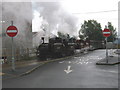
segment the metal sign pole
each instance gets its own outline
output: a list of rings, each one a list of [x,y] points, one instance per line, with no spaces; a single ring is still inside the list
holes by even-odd
[[[15,66],[14,53],[14,41],[12,36],[12,70],[15,71]],[[11,21],[11,26],[13,26],[13,21]]]
[[[118,62],[120,62],[119,55],[119,37],[117,35],[117,50],[116,50],[118,54]]]
[[[15,66],[14,53],[14,45],[13,36],[12,39],[12,70],[15,71]]]
[[[107,36],[106,38],[106,63],[108,63],[108,53],[107,42]]]

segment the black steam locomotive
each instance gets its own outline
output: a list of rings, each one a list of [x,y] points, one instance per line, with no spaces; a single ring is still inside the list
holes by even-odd
[[[58,37],[52,38],[49,39],[49,43],[44,43],[44,38],[42,36],[42,39],[43,43],[40,45],[39,46],[37,49],[37,53],[36,53],[39,60],[46,60],[48,58],[57,58],[67,56],[74,54],[75,46],[75,40],[71,38],[72,39],[63,39]]]
[[[102,42],[96,41],[98,42],[94,41],[90,41],[89,39],[83,40],[77,40],[73,38],[67,39],[63,39],[58,37],[52,38],[49,39],[49,43],[44,43],[44,38],[42,36],[42,39],[43,43],[40,45],[39,46],[37,49],[36,55],[37,53],[38,60],[46,60],[48,58],[57,58],[67,56],[73,55],[75,51],[75,49],[81,49],[81,51],[84,50],[82,51],[86,50],[86,49],[91,51],[92,50],[98,49],[100,48],[104,48],[104,44],[103,46]]]

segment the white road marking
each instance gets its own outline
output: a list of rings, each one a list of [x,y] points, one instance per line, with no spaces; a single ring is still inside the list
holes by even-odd
[[[70,70],[71,68],[71,66],[69,66],[68,65],[67,70],[63,70],[68,74],[70,73],[74,70]]]
[[[113,73],[118,73],[118,71],[114,71],[104,70],[100,70],[99,68],[99,71],[101,71]]]
[[[72,61],[67,62],[70,64],[71,62]]]
[[[58,63],[64,63],[64,61],[60,62]]]

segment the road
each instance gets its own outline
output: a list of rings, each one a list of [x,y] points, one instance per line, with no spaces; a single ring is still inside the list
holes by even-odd
[[[11,79],[3,80],[3,88],[117,88],[118,86],[118,65],[109,66],[103,65],[96,65],[95,63],[101,59],[105,57],[105,50],[96,50],[92,52],[90,52],[87,54],[76,56],[72,57],[72,58],[60,61],[56,61],[54,62],[48,63],[42,66],[30,74],[25,76],[15,78]]]

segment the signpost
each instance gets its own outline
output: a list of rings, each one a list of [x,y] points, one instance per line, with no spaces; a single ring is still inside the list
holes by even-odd
[[[12,70],[15,71],[15,66],[14,53],[14,44],[13,37],[15,37],[17,35],[18,31],[16,27],[14,26],[13,25],[13,21],[11,21],[11,26],[8,27],[6,31],[7,35],[12,38]]]
[[[104,29],[103,32],[103,36],[106,37],[106,63],[108,63],[108,55],[107,42],[107,38],[111,35],[111,31],[108,29]]]

